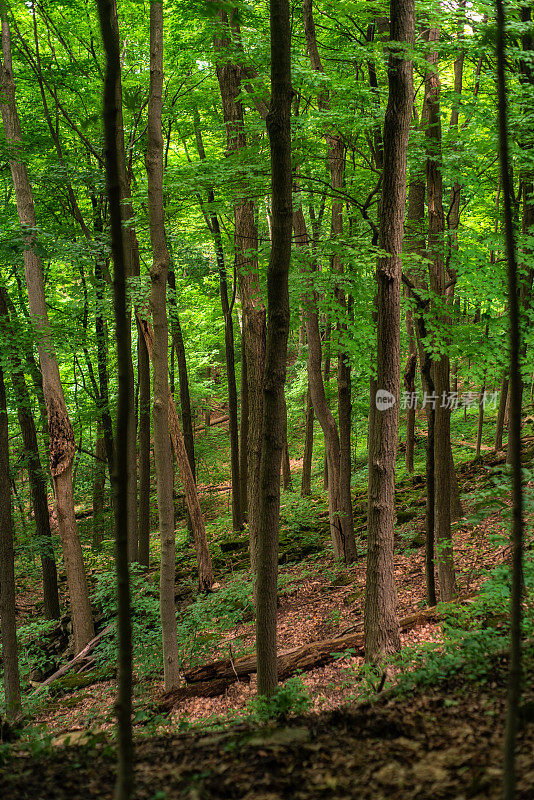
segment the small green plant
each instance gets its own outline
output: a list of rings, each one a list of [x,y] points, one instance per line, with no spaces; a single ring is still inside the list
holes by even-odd
[[[258,696],[250,701],[247,708],[253,721],[262,722],[285,719],[292,715],[304,713],[311,707],[311,699],[308,691],[300,677],[296,676],[287,680],[283,685],[278,687],[274,694],[270,697]]]

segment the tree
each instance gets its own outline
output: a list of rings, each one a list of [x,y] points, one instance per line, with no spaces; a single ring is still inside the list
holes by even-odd
[[[93,637],[94,629],[86,579],[74,508],[72,473],[74,450],[74,434],[65,403],[58,365],[50,332],[44,287],[42,263],[38,253],[35,233],[36,218],[31,187],[26,166],[19,155],[22,144],[21,128],[15,100],[15,85],[12,67],[10,32],[5,5],[1,4],[3,49],[1,113],[6,137],[11,146],[10,166],[15,191],[19,220],[25,236],[24,264],[31,318],[38,337],[37,344],[48,418],[48,428],[50,440],[50,465],[55,491],[56,507],[68,582],[76,652],[80,651]]]
[[[106,55],[106,71],[103,104],[107,189],[109,199],[111,222],[111,240],[114,265],[114,302],[119,380],[119,394],[117,412],[115,464],[113,473],[115,544],[115,557],[118,597],[118,652],[119,674],[117,703],[118,767],[115,794],[116,800],[129,800],[133,790],[132,687],[132,631],[130,606],[129,557],[129,524],[130,520],[128,487],[131,482],[131,463],[128,452],[131,387],[129,318],[126,291],[128,277],[121,205],[120,150],[118,135],[121,117],[118,106],[120,95],[117,89],[120,78],[120,55],[115,0],[97,0],[102,38]]]
[[[377,300],[377,394],[369,400],[376,407],[369,439],[368,548],[365,611],[365,637],[366,659],[371,660],[399,649],[400,641],[396,610],[396,595],[393,560],[395,465],[398,436],[398,415],[400,392],[400,326],[401,262],[406,190],[407,151],[413,99],[412,64],[409,47],[414,42],[415,12],[413,0],[391,0],[391,41],[388,68],[389,95],[383,137],[384,164],[379,246],[386,254],[377,260],[378,293]],[[383,408],[380,404],[381,393],[388,401]]]
[[[4,343],[9,344],[7,358],[11,368],[11,381],[17,405],[17,413],[24,445],[34,511],[43,578],[43,595],[45,615],[47,619],[59,619],[60,613],[57,580],[57,572],[51,533],[45,475],[42,471],[36,429],[31,407],[31,403],[17,347],[17,339],[12,328],[14,321],[9,318],[9,298],[4,287],[0,287],[0,319],[3,323],[2,332]]]
[[[7,718],[16,719],[21,711],[21,697],[18,658],[16,623],[14,561],[13,528],[11,508],[11,489],[9,473],[9,447],[6,393],[3,369],[0,363],[0,611],[5,693]]]
[[[271,81],[272,93],[270,109],[266,121],[271,150],[272,218],[272,240],[268,274],[268,311],[267,342],[263,391],[263,413],[256,602],[256,630],[258,677],[258,693],[270,696],[277,685],[276,631],[278,544],[280,493],[280,471],[282,454],[286,440],[286,411],[284,393],[289,325],[289,298],[288,281],[291,252],[292,220],[291,129],[290,124],[292,91],[291,84],[291,32],[288,0],[270,0],[271,53]]]
[[[150,87],[148,113],[148,129],[146,163],[148,182],[149,217],[153,259],[150,275],[152,286],[150,302],[154,326],[154,342],[152,354],[154,385],[153,416],[159,523],[161,546],[160,590],[160,611],[162,626],[164,674],[165,689],[170,690],[179,684],[179,665],[176,616],[174,604],[175,562],[175,544],[172,459],[169,432],[168,331],[166,300],[166,290],[170,258],[165,238],[163,192],[163,139],[161,129],[162,90],[163,84],[163,2],[151,2],[150,11]]]
[[[515,752],[521,691],[521,606],[523,586],[523,500],[521,446],[521,420],[522,386],[520,361],[521,349],[520,316],[518,297],[519,282],[512,208],[512,188],[510,170],[505,69],[505,18],[502,0],[497,0],[497,38],[496,42],[497,60],[499,147],[504,209],[504,220],[508,274],[508,305],[510,321],[510,367],[509,382],[510,396],[509,449],[512,468],[512,500],[513,504],[512,543],[511,637],[508,697],[504,749],[503,800],[513,800],[516,794]]]

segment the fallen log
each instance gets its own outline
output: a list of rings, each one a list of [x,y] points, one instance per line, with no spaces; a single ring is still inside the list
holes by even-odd
[[[163,696],[161,703],[170,709],[173,705],[171,694],[176,704],[179,700],[197,696],[209,697],[221,694],[232,684],[240,680],[249,681],[251,675],[257,671],[256,655],[252,654],[235,659],[218,660],[186,671],[184,677],[188,685]],[[340,637],[314,642],[279,654],[277,659],[279,681],[285,680],[297,672],[305,672],[325,665],[335,660],[338,655],[350,650],[352,655],[364,655],[363,621]],[[399,621],[400,631],[405,631],[425,622],[437,620],[442,616],[444,603],[410,614]],[[469,602],[477,593],[472,593],[452,602],[459,603]]]

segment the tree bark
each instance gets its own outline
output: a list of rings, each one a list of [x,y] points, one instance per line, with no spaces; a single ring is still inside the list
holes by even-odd
[[[393,555],[395,512],[395,466],[397,446],[400,391],[400,331],[401,257],[404,228],[406,189],[407,151],[413,100],[412,64],[405,48],[414,42],[415,12],[413,0],[391,0],[391,42],[395,44],[390,50],[388,68],[389,95],[384,126],[383,144],[384,162],[379,241],[379,248],[387,254],[377,260],[378,295],[377,300],[377,394],[369,400],[375,407],[369,445],[368,543],[365,612],[365,654],[367,660],[373,661],[400,648]],[[390,402],[384,408],[379,402],[379,392],[386,392]]]
[[[512,579],[510,612],[511,632],[508,698],[505,728],[503,785],[503,800],[513,800],[516,796],[516,745],[521,694],[522,663],[522,644],[523,545],[524,523],[521,448],[521,404],[522,400],[521,355],[522,350],[518,291],[519,285],[512,206],[512,190],[508,149],[507,103],[505,73],[505,18],[502,0],[497,0],[497,61],[499,149],[504,206],[504,219],[508,281],[508,305],[510,320],[510,388],[509,449],[512,471],[512,529],[511,534],[512,556]],[[526,11],[530,20],[530,9]]]
[[[498,411],[496,424],[495,441],[494,449],[497,452],[503,449],[503,435],[507,404],[508,396],[508,376],[506,370],[502,378],[500,395]]]
[[[253,200],[248,199],[245,176],[239,177],[242,198],[234,203],[235,243],[235,261],[242,307],[246,360],[248,408],[247,449],[247,508],[252,570],[256,571],[257,559],[260,484],[260,469],[262,442],[263,396],[262,392],[265,356],[266,316],[259,283],[257,250],[258,236]],[[214,46],[217,56],[217,75],[220,88],[227,135],[227,157],[236,159],[246,146],[243,105],[239,99],[241,90],[242,68],[228,57],[227,49],[232,45],[232,38],[239,39],[238,12],[234,9],[227,13],[224,9],[218,12],[221,29],[214,38]]]
[[[21,714],[21,701],[16,624],[15,589],[13,526],[9,469],[9,445],[6,394],[3,370],[0,363],[0,617],[6,710],[8,719],[15,719]]]
[[[292,215],[291,131],[290,122],[292,93],[291,82],[291,36],[289,0],[270,0],[271,57],[271,79],[272,93],[270,109],[266,121],[271,150],[272,218],[272,242],[267,281],[268,289],[268,320],[264,383],[263,388],[263,412],[258,543],[256,602],[256,641],[258,676],[258,694],[270,696],[277,686],[277,652],[276,639],[278,548],[280,496],[280,467],[284,444],[287,440],[287,421],[284,394],[290,314],[288,281],[291,256]]]
[[[177,411],[169,389],[168,394],[168,404],[169,432],[184,490],[187,507],[191,518],[199,577],[199,590],[204,591],[209,590],[214,583],[213,570],[208,548],[204,521],[199,501],[197,488],[193,478],[186,451]],[[150,359],[153,364],[154,334],[149,322],[140,315],[140,311],[136,308],[136,315],[142,329]]]
[[[123,228],[123,188],[121,184],[121,161],[124,155],[119,132],[122,124],[122,113],[119,88],[121,71],[119,39],[115,0],[98,0],[99,20],[106,58],[103,108],[107,189],[111,221],[111,242],[114,265],[113,277],[115,328],[117,346],[118,392],[115,457],[113,473],[115,556],[118,602],[118,656],[119,672],[117,702],[118,765],[115,792],[115,800],[129,800],[133,792],[132,685],[132,634],[129,572],[131,505],[128,488],[131,483],[131,459],[128,451],[129,429],[131,425],[131,399],[133,394],[131,362],[131,331],[126,289],[128,276],[127,243]]]
[[[406,327],[408,336],[409,350],[403,377],[405,390],[408,396],[406,428],[406,442],[405,465],[408,473],[413,474],[414,469],[415,419],[416,404],[414,399],[415,397],[415,377],[417,366],[417,345],[414,333],[413,318],[413,313],[411,308],[406,308]]]
[[[322,363],[322,348],[319,329],[319,318],[313,288],[310,284],[312,275],[316,269],[316,260],[310,253],[309,258],[308,287],[309,295],[302,298],[302,304],[305,310],[305,315],[308,344],[308,374],[309,388],[314,410],[324,434],[329,479],[328,484],[329,512],[330,530],[335,557],[350,564],[356,558],[356,549],[354,533],[350,536],[345,524],[345,519],[342,515],[340,496],[340,442],[335,420],[327,402],[321,369]],[[301,204],[297,205],[293,217],[293,224],[297,246],[309,250],[309,238]]]
[[[55,491],[57,516],[68,580],[76,653],[94,636],[92,615],[75,515],[72,481],[72,466],[74,454],[74,434],[65,404],[58,365],[51,336],[45,297],[42,261],[36,250],[36,219],[32,191],[26,166],[18,157],[22,143],[21,127],[15,102],[15,86],[12,68],[10,35],[5,6],[2,6],[2,43],[3,47],[2,88],[3,94],[1,110],[6,138],[13,149],[10,164],[16,198],[19,220],[25,231],[24,263],[31,318],[38,337],[38,350],[47,412],[50,441],[50,465]]]
[[[17,340],[13,338],[13,321],[9,317],[7,293],[4,287],[0,287],[0,317],[5,323],[3,334],[4,342],[10,344],[8,357],[11,365],[11,378],[26,459],[38,541],[43,579],[43,593],[45,617],[49,619],[59,619],[60,613],[57,580],[57,572],[50,527],[46,481],[41,466],[36,428],[31,409],[31,403],[17,347]]]
[[[146,164],[148,183],[148,200],[149,224],[153,258],[150,274],[152,287],[150,300],[154,329],[152,357],[154,381],[153,417],[159,524],[161,547],[160,592],[160,613],[162,626],[164,679],[166,691],[174,688],[180,683],[176,615],[174,606],[175,564],[175,541],[172,456],[169,434],[169,411],[170,391],[168,379],[168,325],[166,305],[166,291],[170,260],[169,253],[165,238],[163,192],[163,139],[161,130],[162,116],[163,64],[163,3],[156,0],[150,4],[150,80]]]
[[[219,274],[219,281],[221,304],[225,328],[225,355],[227,374],[230,446],[232,485],[232,515],[233,531],[241,531],[244,523],[241,499],[239,451],[238,408],[235,368],[235,354],[234,335],[232,314],[236,288],[234,285],[234,294],[231,305],[228,298],[228,287],[223,245],[219,217],[213,209],[209,213],[210,229],[213,237],[217,266]],[[197,108],[195,106],[195,131],[199,158],[204,161],[206,157],[200,126],[200,120]],[[211,186],[208,192],[208,203],[213,204],[215,200],[214,190]]]
[[[104,513],[104,496],[106,472],[106,450],[101,421],[97,425],[95,449],[95,459],[93,469],[93,500],[92,504],[93,512],[92,524],[93,523],[92,543],[94,550],[100,550],[104,537],[103,533],[104,523],[103,515]]]
[[[437,51],[433,50],[429,57],[429,66],[425,79],[425,105],[427,113],[424,120],[429,152],[426,162],[428,217],[428,253],[430,261],[430,286],[435,298],[436,316],[441,328],[441,336],[446,337],[445,331],[450,321],[444,307],[446,300],[446,274],[443,250],[443,235],[445,228],[441,166],[440,82],[437,70]],[[433,360],[433,376],[436,398],[434,442],[434,467],[436,492],[435,503],[435,530],[440,596],[443,601],[450,600],[457,593],[452,544],[450,498],[451,473],[450,450],[450,409],[447,402],[450,392],[450,375],[449,358],[445,353]],[[433,27],[429,32],[429,42],[438,42],[439,30]]]
[[[306,400],[305,436],[301,488],[301,496],[303,497],[311,495],[311,475],[313,452],[313,440],[314,412],[310,389],[308,384]]]
[[[241,495],[241,509],[243,513],[243,520],[246,522],[248,514],[248,391],[247,368],[247,357],[245,345],[245,332],[243,328],[241,332],[241,413],[239,425],[239,491]]]
[[[139,395],[139,427],[139,514],[138,523],[139,543],[138,560],[143,567],[149,568],[150,524],[150,436],[151,432],[150,419],[150,362],[142,330],[137,323],[138,371]]]
[[[176,288],[175,273],[171,263],[169,264],[168,281],[170,290],[171,326],[172,339],[178,365],[181,417],[184,442],[193,478],[196,482],[196,464],[194,446],[194,435],[186,354],[184,341],[177,308],[175,293]]]

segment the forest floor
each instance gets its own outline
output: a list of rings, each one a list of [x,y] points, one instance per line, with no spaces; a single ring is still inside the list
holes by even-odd
[[[460,679],[437,688],[395,698],[383,697],[362,706],[297,717],[283,724],[252,727],[242,724],[222,733],[169,735],[148,738],[136,743],[134,799],[139,800],[218,800],[226,797],[247,800],[310,800],[314,798],[354,798],[374,800],[453,799],[492,800],[501,796],[503,731],[505,712],[505,660],[496,660],[485,685]],[[114,749],[96,736],[81,745],[54,747],[33,755],[21,754],[11,759],[0,774],[0,796],[20,800],[106,800],[113,797]],[[534,668],[531,660],[526,671],[522,720],[518,745],[518,800],[530,800],[534,795]]]
[[[290,716],[277,724],[261,726],[251,713],[255,691],[255,676],[248,682],[236,682],[218,697],[181,699],[169,713],[161,713],[163,686],[158,677],[135,671],[134,718],[136,745],[136,798],[150,800],[233,798],[393,798],[497,798],[500,792],[505,696],[505,655],[484,666],[484,678],[472,680],[468,663],[447,680],[440,674],[406,696],[393,696],[395,681],[412,668],[409,662],[388,665],[386,690],[379,694],[383,680],[363,670],[363,658],[348,651],[329,664],[298,676],[307,696],[308,716]],[[36,701],[30,713],[37,733],[14,743],[0,772],[0,796],[18,800],[46,798],[107,798],[113,795],[114,751],[113,739],[115,680],[101,680],[96,684]],[[304,644],[338,637],[362,621],[366,563],[362,539],[361,556],[352,566],[335,563],[325,547],[294,562],[282,563],[278,631],[279,651],[286,651]],[[492,479],[491,456],[476,464],[466,462],[460,470],[465,516],[454,528],[454,550],[460,596],[473,599],[491,570],[508,561],[506,505],[484,500]],[[427,606],[422,531],[424,520],[424,488],[416,478],[399,483],[395,562],[400,618]],[[210,642],[198,664],[253,651],[254,623],[246,613],[233,625],[220,627],[218,618],[200,631]],[[529,658],[525,675],[524,724],[519,734],[519,799],[534,797],[534,657]],[[443,627],[440,622],[424,622],[401,635],[404,649],[432,643],[442,651]],[[219,571],[220,591],[246,577],[246,572]],[[311,517],[324,527],[324,503],[309,501]],[[365,513],[365,495],[355,494],[356,529]],[[25,620],[32,603],[31,591],[20,598],[20,618]],[[488,622],[488,626],[506,629],[506,614]]]

